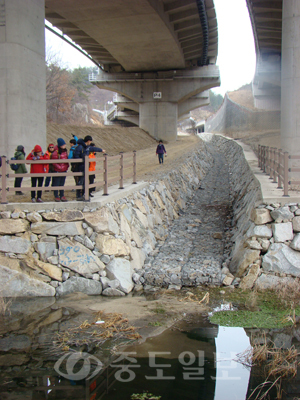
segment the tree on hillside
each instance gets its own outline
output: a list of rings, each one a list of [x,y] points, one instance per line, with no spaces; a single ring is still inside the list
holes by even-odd
[[[70,122],[72,115],[72,100],[76,94],[76,90],[72,87],[69,72],[65,69],[56,64],[47,64],[46,67],[46,94],[47,116],[47,120],[51,122],[62,123]]]
[[[209,90],[210,105],[213,110],[213,111],[217,111],[220,107],[223,101],[223,96],[221,94],[217,94],[215,93],[211,90]]]
[[[92,72],[93,68],[81,67],[74,69],[70,72],[72,85],[76,90],[76,96],[82,100],[88,100],[88,92],[89,94],[91,87],[92,89],[92,85],[89,81],[88,77],[91,72]]]

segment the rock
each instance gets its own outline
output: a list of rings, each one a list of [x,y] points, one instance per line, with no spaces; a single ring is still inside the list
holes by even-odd
[[[130,209],[129,208],[127,204],[122,204],[119,209],[118,211],[124,215],[124,216],[127,220],[130,225],[132,221],[132,210]]]
[[[37,212],[31,212],[33,213],[28,213],[26,217],[28,221],[30,221],[32,223],[41,222],[43,219],[41,215]]]
[[[230,286],[232,283],[234,279],[234,276],[230,273],[228,273],[225,277],[222,282],[222,284],[226,286]]]
[[[108,285],[108,287],[110,287],[114,289],[120,289],[120,283],[118,279],[112,279],[114,280],[109,280]]]
[[[168,286],[168,290],[177,290],[177,291],[181,290],[182,285],[181,287],[181,285],[171,284]]]
[[[0,213],[1,219],[9,219],[11,214],[11,212],[9,211],[1,211]]]
[[[31,247],[31,243],[30,240],[24,239],[20,237],[6,236],[0,236],[0,251],[10,253],[23,254],[27,254]]]
[[[63,240],[58,240],[59,250],[59,263],[64,266],[82,275],[91,274],[98,272],[106,267],[91,251],[81,244],[77,242],[71,240],[67,238],[61,239]]]
[[[145,253],[140,249],[136,247],[131,247],[131,258],[132,258],[131,262],[131,266],[132,270],[137,270],[143,267],[146,257]]]
[[[147,217],[139,210],[137,209],[133,209],[134,214],[135,212],[136,217],[140,222],[143,226],[144,228],[148,228],[148,226],[149,226]]]
[[[138,273],[134,273],[132,276],[132,279],[135,284],[139,284],[140,276]]]
[[[46,262],[49,257],[53,256],[54,252],[56,249],[56,239],[54,243],[48,242],[42,242],[44,241],[36,242],[34,244],[34,248],[39,254],[42,261]]]
[[[297,233],[294,237],[294,238],[290,244],[290,247],[295,250],[298,251],[300,251],[300,233]]]
[[[263,256],[262,261],[262,267],[264,271],[272,272],[283,273],[297,277],[300,276],[300,253],[292,249],[288,246],[282,243],[273,243],[270,247],[267,253]]]
[[[9,358],[7,354],[3,355],[0,355],[0,367],[20,366],[28,363],[28,361],[32,358],[28,355],[24,354],[17,353],[19,354],[9,354]]]
[[[136,284],[134,287],[134,292],[138,292],[143,290],[143,285],[141,284]]]
[[[293,240],[294,235],[293,234],[293,226],[291,222],[288,222],[284,223],[272,224],[273,235],[275,243],[276,242],[283,242]]]
[[[262,250],[262,247],[260,243],[256,240],[247,240],[246,242],[247,246],[251,249],[258,250]]]
[[[260,208],[262,209],[253,209],[251,213],[251,220],[257,225],[263,225],[273,221],[273,219],[270,214],[270,212],[269,210],[265,208]]]
[[[261,246],[262,252],[266,252],[269,248],[270,244],[270,241],[266,239],[263,239],[259,238],[258,241],[259,242]]]
[[[244,273],[250,264],[252,264],[258,259],[260,255],[260,251],[259,250],[245,249],[243,253],[244,254],[240,254],[239,262],[238,264],[236,277],[241,277]]]
[[[94,229],[97,233],[108,232],[108,233],[113,235],[115,234],[119,234],[119,229],[118,225],[112,216],[109,210],[105,207],[104,207],[99,210],[95,212],[91,213],[86,213],[84,217],[85,220],[88,225]]]
[[[255,236],[257,238],[268,238],[268,239],[272,237],[272,229],[267,226],[263,225],[261,226],[255,226],[253,230],[253,236]]]
[[[130,252],[128,246],[121,239],[117,239],[111,236],[109,236],[98,234],[96,238],[96,245],[99,250],[103,253],[109,255],[122,256],[126,256],[130,254]]]
[[[84,244],[84,246],[91,250],[93,250],[95,246],[94,246],[93,242],[88,238],[90,237],[85,236],[83,244]]]
[[[279,288],[294,284],[294,279],[290,277],[284,277],[282,278],[277,276],[271,275],[261,274],[257,279],[255,283],[255,289],[259,290],[274,289],[279,289]]]
[[[288,206],[283,206],[285,207],[280,207],[275,209],[275,210],[270,213],[273,219],[277,222],[281,222],[286,219],[287,220],[292,220],[293,217],[294,219],[294,214],[290,212],[290,210]]]
[[[103,289],[102,295],[105,296],[125,296],[125,293],[123,291],[109,287],[104,290]]]
[[[297,216],[292,219],[293,230],[296,232],[300,232],[300,216]]]
[[[252,288],[255,282],[259,275],[260,271],[260,267],[258,264],[254,264],[252,265],[251,265],[248,272],[246,276],[241,279],[239,286],[239,288],[243,290],[250,289]]]
[[[62,281],[67,281],[65,280],[69,279],[70,275],[70,273],[65,271],[62,273]]]
[[[217,232],[213,234],[213,238],[215,239],[219,239],[222,240],[223,238],[223,234],[221,232]]]
[[[84,293],[88,295],[100,295],[102,291],[102,286],[100,282],[90,279],[88,279],[80,277],[76,277],[74,276],[69,279],[61,284],[56,290],[56,295],[61,296],[66,295],[75,292],[80,292]]]
[[[104,264],[108,264],[110,261],[110,257],[107,255],[103,254],[100,258],[100,259]]]
[[[0,339],[0,351],[6,352],[11,350],[22,351],[28,352],[30,350],[31,346],[31,342],[30,338],[26,335],[18,335],[12,334],[7,337],[3,338]]]
[[[10,269],[4,266],[0,265],[0,280],[2,284],[0,288],[0,297],[12,297],[51,296],[55,296],[55,290],[53,287],[42,281],[28,276],[27,274]]]
[[[100,281],[101,281],[103,290],[107,288],[108,287],[110,286],[108,285],[110,281],[107,277],[101,276]]]
[[[131,268],[130,263],[129,261],[122,258],[115,258],[106,266],[107,277],[112,280],[113,279],[118,279],[120,283],[120,289],[125,293],[129,293],[133,288],[134,284],[131,277]]]
[[[84,217],[83,213],[79,210],[64,210],[61,212],[52,212],[44,213],[42,214],[43,218],[49,221],[53,220],[59,222],[79,221],[84,219]]]
[[[80,221],[76,221],[74,222],[45,222],[35,223],[31,225],[31,229],[33,233],[40,234],[44,234],[56,236],[67,236],[84,235],[84,230]]]
[[[29,228],[29,223],[27,220],[21,219],[0,219],[0,235],[11,235],[24,232],[28,230]]]
[[[62,270],[58,267],[49,263],[46,263],[42,261],[38,260],[34,260],[34,264],[39,268],[48,276],[53,279],[58,281],[62,281]],[[28,266],[32,266],[33,267],[32,263],[29,261],[27,261]]]

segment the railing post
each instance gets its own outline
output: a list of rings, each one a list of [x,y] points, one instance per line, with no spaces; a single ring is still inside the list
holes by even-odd
[[[119,189],[124,189],[123,184],[124,184],[123,180],[124,178],[124,163],[123,152],[120,152],[120,174]]]
[[[84,195],[85,201],[89,201],[89,157],[90,156],[86,155],[84,157],[84,186],[83,191],[84,189]]]
[[[133,184],[134,184],[138,183],[136,181],[136,152],[134,149],[133,154]]]
[[[282,196],[287,197],[289,197],[288,192],[288,159],[288,152],[284,152],[284,195]]]
[[[281,189],[282,189],[282,164],[283,160],[282,153],[282,149],[279,149],[278,162],[279,163],[278,168],[278,187],[276,188]]]
[[[261,168],[261,145],[258,145],[258,167]]]
[[[273,183],[277,183],[277,179],[278,173],[277,175],[278,161],[278,149],[276,148],[274,148],[274,170],[273,179]]]
[[[6,174],[7,170],[7,158],[6,156],[2,156],[2,164],[1,171],[2,177],[1,175],[2,191],[1,200],[1,204],[7,204],[6,183],[7,184]]]
[[[262,160],[262,164],[261,168],[265,174],[266,170],[266,146],[263,146],[263,151]]]
[[[104,170],[103,175],[104,184],[103,195],[108,195],[108,158],[107,154],[104,154],[103,169]]]
[[[270,175],[269,174],[269,146],[266,146],[266,161],[265,170],[266,174]]]

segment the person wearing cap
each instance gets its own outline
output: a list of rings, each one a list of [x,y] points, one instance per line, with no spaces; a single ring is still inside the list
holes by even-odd
[[[52,155],[52,154],[54,151],[55,146],[52,142],[51,144],[49,144],[46,152],[44,153],[47,154],[48,154],[50,160]],[[47,173],[51,172],[50,173],[54,172],[53,168],[53,164],[45,164],[45,172]],[[43,186],[48,187],[50,184],[51,180],[51,176],[47,176],[45,180],[45,185]]]
[[[26,160],[47,160],[49,159],[49,155],[45,154],[43,154],[41,146],[37,145],[36,144],[34,148],[31,152],[27,157]],[[30,171],[30,173],[35,174],[44,174],[45,172],[45,163],[33,163],[35,164],[31,164]],[[38,187],[43,187],[44,175],[41,176],[35,177],[31,177],[31,185],[32,187],[36,187],[38,183]],[[33,203],[37,202],[39,203],[43,203],[42,198],[41,200],[42,195],[42,191],[38,189],[37,194],[37,198],[34,196],[36,196],[36,192],[35,191],[31,191],[31,199]]]
[[[57,146],[55,146],[51,159],[68,159],[68,154],[65,141],[61,138],[57,138]],[[53,166],[54,172],[61,173],[62,173],[67,171],[69,167],[69,163],[54,163]],[[57,187],[63,187],[65,183],[66,177],[67,176],[54,176],[52,180],[52,186]],[[56,202],[60,202],[60,201],[64,202],[68,201],[64,195],[64,190],[60,188],[59,192],[58,190],[54,190],[54,197]]]
[[[92,140],[93,142],[92,136],[88,135],[83,139],[78,139],[77,144],[77,146],[74,152],[74,158],[81,159],[82,159],[91,152],[101,152],[105,153],[105,150],[94,146],[91,146]],[[84,201],[85,199],[83,195],[84,191],[83,190],[85,181],[84,170],[84,162],[80,163],[78,163],[78,172],[83,172],[83,175],[79,177],[78,184],[81,188],[76,190],[76,199],[79,201]]]
[[[15,152],[14,156],[16,159],[17,160],[25,160],[25,153],[24,146],[20,145],[18,145]],[[15,174],[25,174],[27,173],[27,169],[25,163],[21,164],[18,164],[18,167],[16,171],[15,169]],[[15,177],[14,187],[16,188],[20,188],[22,183],[23,177]],[[21,191],[16,191],[16,195],[23,195],[25,194]]]

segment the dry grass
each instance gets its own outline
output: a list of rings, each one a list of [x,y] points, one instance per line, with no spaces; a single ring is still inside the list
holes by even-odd
[[[248,367],[257,366],[261,367],[261,369],[265,378],[264,382],[257,386],[252,392],[248,399],[255,400],[260,400],[265,399],[269,392],[275,387],[277,392],[277,399],[282,399],[282,388],[281,390],[282,379],[291,378],[296,376],[299,363],[299,354],[296,348],[293,346],[287,349],[277,347],[274,342],[268,341],[265,334],[263,344],[255,344],[251,349],[247,349],[245,352],[238,355],[237,361]]]
[[[53,342],[53,352],[68,351],[72,348],[81,348],[79,347],[94,345],[99,346],[107,340],[112,338],[116,340],[120,339],[136,340],[142,337],[136,331],[135,327],[129,325],[128,320],[129,319],[123,318],[122,314],[112,313],[105,314],[102,310],[94,314],[94,321],[92,322],[85,321],[79,326],[57,334]],[[104,321],[101,324],[97,324],[97,321]]]

